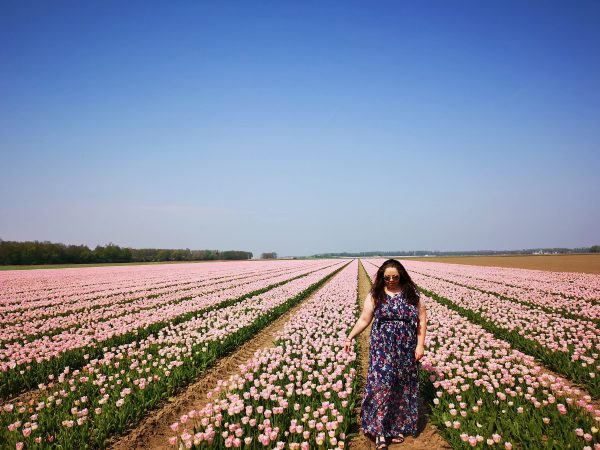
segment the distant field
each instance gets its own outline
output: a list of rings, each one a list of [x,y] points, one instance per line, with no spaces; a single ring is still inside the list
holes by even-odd
[[[600,274],[600,254],[570,254],[568,255],[534,255],[488,256],[463,256],[431,257],[414,257],[406,258],[412,260],[431,261],[447,263],[516,268],[533,269],[560,272],[577,272],[595,274]]]
[[[79,268],[90,267],[113,266],[145,265],[158,264],[169,264],[192,263],[200,263],[224,261],[226,260],[208,260],[204,261],[173,261],[151,262],[141,262],[119,263],[104,263],[82,264],[57,264],[35,265],[8,265],[0,266],[0,270],[20,270],[43,269]]]
[[[405,259],[484,266],[509,267],[552,271],[559,272],[577,272],[595,274],[600,274],[600,254],[574,254],[569,255],[533,255],[501,256],[457,256],[435,257],[394,257],[398,259]],[[225,260],[208,260],[206,261],[175,261],[153,262],[109,263],[79,264],[31,265],[16,265],[0,266],[0,271],[5,270],[57,269],[64,268],[76,268],[110,266],[146,265],[157,264],[200,263],[223,261]],[[288,258],[277,258],[281,260]]]

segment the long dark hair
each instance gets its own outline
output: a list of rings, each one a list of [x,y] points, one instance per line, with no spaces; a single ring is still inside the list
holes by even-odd
[[[385,286],[384,273],[386,269],[392,267],[397,269],[399,274],[399,285],[406,300],[410,304],[417,307],[420,297],[420,293],[406,270],[400,262],[394,259],[388,259],[380,266],[376,274],[375,280],[371,289],[371,294],[376,306],[380,301],[384,301],[386,296],[384,288]]]

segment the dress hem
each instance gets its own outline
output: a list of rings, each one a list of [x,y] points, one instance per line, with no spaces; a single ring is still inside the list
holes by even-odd
[[[416,437],[417,433],[416,431],[400,430],[398,433],[394,434],[385,434],[385,431],[383,434],[386,438],[390,438],[397,437],[400,433],[404,435],[405,437],[408,436]],[[368,435],[373,437],[374,438],[378,435],[376,431],[371,431],[361,427],[361,429],[365,435]]]

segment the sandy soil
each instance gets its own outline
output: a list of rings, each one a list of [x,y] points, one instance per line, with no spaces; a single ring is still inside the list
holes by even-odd
[[[228,356],[220,359],[217,363],[195,382],[191,384],[181,393],[175,397],[171,398],[169,402],[159,409],[151,412],[134,428],[125,435],[114,438],[110,446],[111,450],[126,450],[141,449],[148,450],[171,449],[167,441],[173,434],[168,425],[179,420],[181,416],[193,409],[199,410],[210,401],[206,398],[206,393],[215,388],[219,380],[225,380],[239,371],[239,366],[252,357],[257,350],[273,346],[273,341],[275,333],[281,330],[284,325],[297,310],[327,283],[294,307],[265,328],[265,329]]]
[[[394,450],[408,449],[413,450],[418,450],[452,449],[451,447],[443,438],[440,434],[437,426],[430,422],[428,416],[430,410],[423,398],[419,398],[419,417],[416,437],[407,436],[405,441],[401,444],[389,445],[389,449]],[[368,354],[370,326],[358,336],[360,350],[361,372],[361,391],[360,396],[361,400],[364,390],[364,380],[366,379],[368,368]],[[350,450],[360,450],[375,449],[375,445],[374,441],[360,431],[360,434],[349,443]],[[369,291],[371,284],[367,274],[361,264],[359,264],[359,295],[361,306]],[[360,401],[356,409],[357,419],[360,424]]]
[[[600,274],[600,254],[570,254],[566,255],[537,255],[507,256],[468,256],[428,257],[424,258],[418,257],[413,258],[397,257],[397,259],[403,259],[429,261],[448,263],[501,267],[532,269],[560,272],[577,272],[593,274]]]

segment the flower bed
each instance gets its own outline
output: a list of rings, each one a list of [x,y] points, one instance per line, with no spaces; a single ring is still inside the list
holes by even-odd
[[[163,400],[191,381],[219,358],[238,346],[288,309],[309,295],[348,262],[344,261],[331,268],[324,269],[226,307],[209,311],[180,324],[167,326],[155,335],[117,347],[103,348],[101,357],[89,359],[87,364],[78,371],[67,367],[59,373],[53,374],[42,388],[43,395],[28,403],[5,403],[0,410],[0,441],[13,449],[20,441],[28,448],[53,448],[57,445],[67,448],[101,448],[108,437],[123,430]]]
[[[357,291],[357,262],[353,261],[326,285],[289,320],[278,335],[274,346],[257,351],[248,363],[240,365],[240,373],[220,382],[209,395],[210,402],[202,410],[192,411],[170,426],[175,434],[170,440],[171,445],[187,448],[208,448],[213,449],[230,447],[259,448],[344,448],[346,444],[346,433],[353,419],[352,412],[357,400],[357,362],[355,350],[347,354],[342,351],[343,341],[358,317]]]

